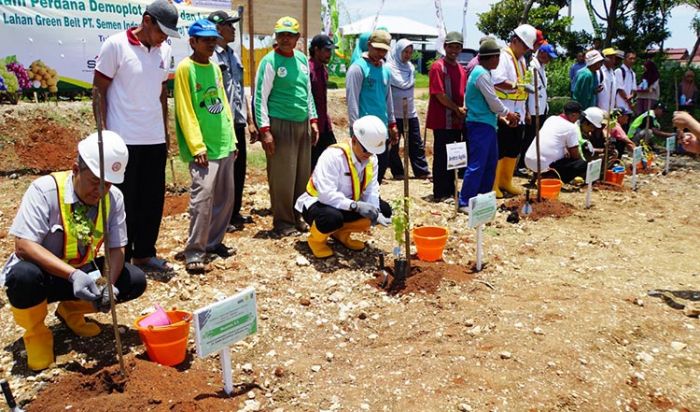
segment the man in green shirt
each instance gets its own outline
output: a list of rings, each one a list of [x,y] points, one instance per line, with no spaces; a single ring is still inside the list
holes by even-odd
[[[653,147],[650,139],[654,136],[660,137],[664,139],[675,135],[673,133],[661,131],[661,126],[658,119],[663,115],[665,109],[662,103],[658,102],[648,111],[643,113],[634,120],[630,125],[628,133],[634,143],[638,145],[643,138],[650,147]],[[649,123],[647,131],[647,122]]]
[[[311,149],[318,139],[317,115],[311,88],[308,60],[304,54],[295,49],[299,36],[299,24],[296,19],[289,17],[281,17],[275,25],[275,35],[277,47],[261,60],[257,73],[254,103],[254,110],[261,137],[261,142],[267,158],[267,172],[273,221],[273,231],[280,236],[288,236],[300,231],[308,231],[308,226],[294,208],[295,201],[305,190],[311,171]]]
[[[597,95],[603,89],[603,85],[598,84],[596,74],[603,64],[604,59],[598,50],[592,50],[586,53],[586,68],[579,70],[576,76],[576,81],[574,87],[573,98],[582,106],[583,110],[597,105]]]

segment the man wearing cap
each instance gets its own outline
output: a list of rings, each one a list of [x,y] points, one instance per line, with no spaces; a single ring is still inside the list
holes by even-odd
[[[327,103],[328,74],[326,66],[330,61],[333,51],[336,47],[331,38],[324,34],[318,34],[312,39],[309,51],[310,57],[309,61],[311,88],[318,117],[319,140],[312,149],[311,168],[313,170],[321,154],[329,146],[337,142],[332,129],[332,123],[328,112]]]
[[[636,77],[633,67],[636,62],[636,53],[632,52],[626,52],[624,56],[623,64],[615,70],[616,80],[618,89],[616,99],[616,107],[623,107],[633,111],[632,103],[632,99],[637,86]]]
[[[466,88],[467,77],[464,69],[457,60],[463,46],[463,38],[460,32],[448,32],[445,39],[445,56],[435,61],[432,65],[429,72],[429,100],[427,113],[426,128],[433,130],[434,141],[433,146],[433,200],[437,202],[453,197],[455,192],[454,173],[447,170],[447,153],[446,144],[464,141],[463,132],[466,110],[464,97]]]
[[[368,51],[359,59],[352,64],[346,73],[346,97],[348,108],[348,119],[350,124],[354,124],[356,120],[367,115],[372,115],[378,117],[387,125],[392,144],[396,144],[398,140],[398,134],[393,107],[393,103],[390,84],[391,76],[390,68],[384,64],[384,59],[390,48],[391,36],[386,30],[375,30],[370,36],[368,42]],[[378,154],[378,167],[377,176],[380,184],[389,164],[388,151],[384,151]]]
[[[535,93],[529,94],[527,102],[528,107],[527,111],[530,115],[529,122],[525,127],[525,135],[521,149],[518,164],[518,170],[519,174],[526,174],[524,159],[528,149],[535,137],[537,123],[541,126],[544,122],[548,114],[548,96],[547,92],[548,80],[545,68],[553,59],[557,58],[557,52],[551,44],[543,44],[535,53],[535,57],[530,62],[529,68],[533,75],[537,77],[538,87]],[[537,104],[534,103],[537,98]]]
[[[600,130],[603,126],[603,111],[596,107],[590,108],[582,112],[582,107],[578,102],[570,101],[564,106],[564,112],[559,116],[551,116],[544,123],[540,131],[539,157],[540,171],[544,172],[550,169],[555,169],[564,183],[568,183],[577,176],[584,177],[586,173],[587,163],[582,157],[579,148],[579,128],[582,135],[587,136],[594,130]],[[534,141],[527,150],[525,162],[528,168],[536,172],[538,168],[537,148]]]
[[[130,160],[123,184],[118,185],[124,196],[127,220],[128,240],[126,247],[126,260],[149,271],[168,271],[172,268],[163,260],[156,257],[156,245],[162,216],[165,192],[165,169],[169,146],[169,138],[167,124],[167,83],[171,62],[171,46],[164,41],[169,37],[180,38],[177,30],[178,10],[166,0],[157,0],[147,6],[140,25],[111,36],[103,43],[97,58],[93,84],[100,92],[100,111],[104,128],[119,133],[128,147]]]
[[[367,115],[355,121],[353,125],[351,142],[335,144],[323,152],[307,184],[306,191],[296,200],[296,210],[302,213],[305,220],[311,227],[307,242],[315,258],[326,258],[332,256],[334,252],[326,243],[330,236],[350,250],[362,250],[365,246],[364,242],[350,238],[351,233],[367,231],[371,225],[378,223],[388,225],[391,221],[391,207],[379,197],[379,186],[377,172],[378,162],[377,155],[385,152],[387,131],[384,121],[375,116]]]
[[[504,106],[497,96],[491,78],[491,71],[498,66],[501,55],[501,49],[493,39],[488,39],[480,43],[479,58],[480,64],[475,67],[469,77],[466,90],[466,98],[467,112],[466,127],[468,139],[468,166],[465,172],[459,198],[459,204],[460,210],[464,211],[468,208],[469,199],[481,193],[491,192],[494,182],[496,166],[498,161],[498,150],[497,131],[498,117],[504,117],[506,122],[514,122],[518,120],[517,115]]]
[[[603,63],[603,56],[596,50],[591,50],[586,53],[586,59],[587,67],[579,71],[576,78],[576,83],[574,88],[573,99],[579,103],[584,110],[590,107],[596,106],[598,93],[602,90],[602,85],[598,83],[596,74],[600,69]]]
[[[653,147],[651,140],[652,136],[656,136],[664,139],[676,135],[671,132],[665,132],[661,130],[661,126],[659,119],[665,111],[665,108],[661,102],[656,102],[652,108],[653,109],[647,111],[636,117],[630,125],[628,132],[628,136],[631,136],[632,141],[639,144],[642,139],[651,147]]]
[[[294,208],[295,201],[304,191],[310,175],[312,146],[316,144],[318,139],[317,115],[311,89],[309,64],[305,55],[294,48],[300,36],[298,20],[287,16],[279,19],[275,26],[275,38],[278,46],[261,60],[257,74],[254,105],[256,122],[260,129],[261,142],[267,158],[267,173],[273,219],[273,231],[280,236],[287,236],[309,229]]]
[[[246,172],[247,153],[245,133],[247,128],[252,143],[257,140],[257,129],[253,121],[249,108],[243,83],[244,76],[243,65],[240,58],[229,45],[235,41],[236,30],[234,24],[240,21],[240,16],[236,15],[230,16],[224,11],[220,10],[210,14],[208,20],[215,23],[220,36],[213,56],[213,60],[221,70],[227,97],[232,110],[235,132],[237,141],[236,146],[237,155],[234,164],[234,205],[227,231],[232,231],[246,223],[252,223],[251,217],[241,215],[242,198]]]
[[[617,89],[617,83],[615,74],[615,70],[618,64],[618,51],[613,48],[605,48],[602,53],[604,58],[603,65],[600,70],[596,73],[598,84],[602,85],[601,91],[597,96],[597,107],[609,113],[615,108]]]
[[[498,126],[498,139],[499,157],[493,189],[498,197],[503,197],[502,190],[514,195],[522,194],[522,188],[515,186],[512,182],[518,156],[521,148],[527,111],[528,92],[525,87],[527,80],[527,67],[524,56],[527,51],[533,50],[536,40],[536,30],[532,25],[524,24],[516,28],[507,47],[502,49],[499,65],[492,73],[493,82],[496,88],[496,94],[509,110],[519,115],[519,120],[507,124],[502,122]]]
[[[53,335],[44,323],[49,303],[60,302],[55,314],[78,336],[89,337],[99,334],[101,330],[97,324],[85,321],[84,314],[109,310],[108,291],[95,283],[103,269],[104,257],[96,257],[103,243],[109,250],[109,276],[118,303],[135,299],[143,293],[146,287],[145,274],[138,268],[124,261],[127,233],[123,198],[119,189],[112,185],[122,183],[129,156],[123,140],[114,132],[104,130],[103,135],[106,209],[101,208],[98,138],[97,132],[92,134],[78,144],[78,156],[71,170],[53,173],[34,180],[25,193],[9,233],[15,237],[15,250],[0,273],[0,284],[4,284],[15,322],[25,330],[23,338],[27,355],[28,367],[33,370],[44,370],[54,362]],[[108,239],[104,238],[105,230],[102,219],[103,213],[107,213]]]

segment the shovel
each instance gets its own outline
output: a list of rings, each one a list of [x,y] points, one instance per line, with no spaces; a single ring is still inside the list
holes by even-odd
[[[523,216],[527,216],[531,214],[532,212],[532,207],[530,201],[530,190],[526,188],[526,193],[525,202],[522,207],[521,209],[521,213]]]
[[[24,412],[24,410],[18,407],[15,400],[10,388],[8,381],[4,379],[0,381],[0,386],[4,395],[6,401],[8,405],[10,412]]]

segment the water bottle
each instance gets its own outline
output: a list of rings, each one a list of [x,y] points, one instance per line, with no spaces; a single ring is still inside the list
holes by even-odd
[[[685,95],[683,93],[680,97],[679,102],[681,106],[682,106],[686,105],[687,101],[687,99]]]
[[[643,79],[640,85],[640,89],[643,90],[647,90],[648,88],[648,81],[645,79]]]

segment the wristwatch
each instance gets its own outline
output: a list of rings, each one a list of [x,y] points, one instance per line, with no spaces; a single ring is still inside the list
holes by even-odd
[[[357,211],[358,207],[358,206],[357,202],[353,201],[350,205],[350,211],[355,212]]]

